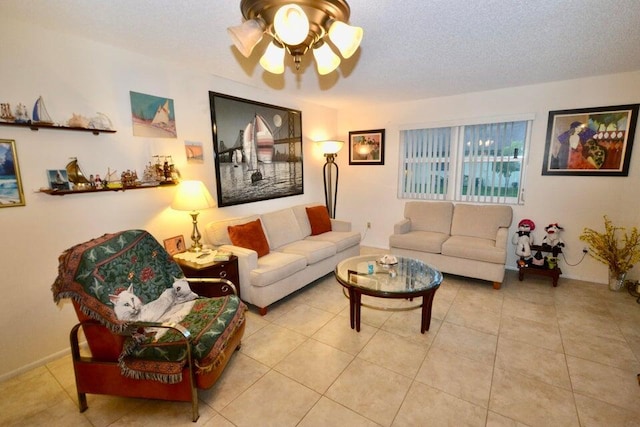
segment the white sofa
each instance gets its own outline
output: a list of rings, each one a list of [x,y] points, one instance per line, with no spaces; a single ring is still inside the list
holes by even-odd
[[[344,259],[358,255],[361,237],[359,232],[351,232],[351,222],[331,219],[331,231],[316,235],[311,235],[311,227],[305,207],[319,206],[320,203],[296,206],[272,212],[220,221],[210,222],[206,227],[206,234],[208,242],[222,249],[229,250],[238,256],[239,279],[240,293],[243,300],[257,307],[262,315],[266,314],[268,306],[321,277],[333,271],[338,263]],[[269,253],[261,257],[254,250],[232,245],[228,231],[229,226],[244,224],[259,218],[269,246]]]
[[[395,254],[420,259],[443,272],[458,275],[492,281],[495,289],[499,289],[504,278],[507,253],[508,230],[512,220],[512,210],[510,206],[498,205],[479,205],[433,201],[406,202],[404,214],[405,219],[394,225],[394,234],[389,237],[390,251]]]

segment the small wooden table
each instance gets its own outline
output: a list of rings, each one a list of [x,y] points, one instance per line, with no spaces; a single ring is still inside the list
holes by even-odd
[[[236,287],[238,297],[241,298],[239,282],[238,261],[237,256],[232,255],[228,261],[224,261],[212,262],[204,264],[199,264],[175,257],[174,258],[187,278],[222,278],[231,281]],[[194,292],[201,296],[208,297],[217,296],[209,293],[207,287],[211,286],[204,283],[192,283],[190,286]]]
[[[519,276],[519,281],[523,281],[525,273],[549,277],[552,278],[553,287],[557,287],[559,278],[562,273],[561,269],[557,265],[552,269],[542,266],[539,267],[526,265],[522,266],[518,265]],[[531,245],[531,251],[539,251],[547,253],[553,253],[555,257],[562,252],[560,247],[551,248],[538,245]]]
[[[398,309],[367,306],[371,308],[394,311],[421,308],[422,312],[421,321],[421,333],[428,331],[430,326],[433,298],[443,279],[442,273],[417,259],[397,257],[398,263],[394,265],[380,265],[375,261],[380,256],[366,255],[346,259],[338,264],[335,270],[336,277],[339,282],[348,292],[350,303],[350,320],[351,328],[360,331],[362,295],[384,298],[412,299],[422,296],[422,304],[408,308]]]

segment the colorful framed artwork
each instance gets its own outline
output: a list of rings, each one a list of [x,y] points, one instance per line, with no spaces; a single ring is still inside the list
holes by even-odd
[[[175,119],[175,112],[173,99],[161,97],[130,91],[130,96],[133,130],[133,136],[164,138],[177,138],[177,133]]]
[[[301,111],[210,92],[210,104],[215,161],[218,206],[222,207],[303,194],[303,163]]]
[[[5,207],[25,206],[25,201],[18,160],[16,151],[15,140],[0,139],[0,208]]]
[[[163,242],[166,250],[170,256],[180,253],[185,252],[187,248],[186,247],[184,237],[181,235],[177,235],[179,236],[172,237],[164,240]]]
[[[628,176],[629,166],[638,116],[639,104],[554,111],[549,112],[548,125],[542,175],[614,176]]]
[[[385,129],[380,129],[376,130],[356,131],[349,132],[349,165],[384,165],[384,161]]]
[[[50,190],[70,190],[71,186],[68,179],[68,175],[66,170],[47,170],[47,174],[49,185]]]

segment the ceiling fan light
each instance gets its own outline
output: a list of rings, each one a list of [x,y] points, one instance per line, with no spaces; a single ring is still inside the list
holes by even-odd
[[[242,25],[227,28],[227,31],[235,46],[240,51],[242,55],[248,58],[251,54],[253,49],[262,39],[265,27],[263,21],[256,19],[246,20]]]
[[[363,35],[363,29],[359,27],[351,26],[340,21],[334,21],[331,25],[328,32],[330,40],[338,49],[344,58],[349,58],[353,55],[360,45]]]
[[[326,43],[322,43],[321,45],[313,49],[313,54],[315,58],[318,72],[321,75],[325,75],[330,73],[338,67],[340,63],[340,59],[331,49]]]
[[[309,31],[309,22],[307,16],[302,8],[295,4],[290,4],[280,7],[276,13],[274,19],[274,29],[279,40],[288,45],[293,46],[299,45],[307,38]]]
[[[284,47],[277,46],[275,42],[271,42],[268,46],[265,52],[261,58],[259,62],[262,67],[267,71],[274,74],[282,74],[284,71],[284,61],[285,51]]]

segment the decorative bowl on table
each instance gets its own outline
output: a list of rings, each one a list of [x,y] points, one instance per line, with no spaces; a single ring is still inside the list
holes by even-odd
[[[389,268],[394,266],[398,264],[398,261],[396,257],[392,255],[385,255],[375,261],[377,264],[384,268]]]

